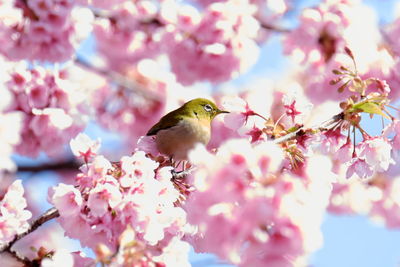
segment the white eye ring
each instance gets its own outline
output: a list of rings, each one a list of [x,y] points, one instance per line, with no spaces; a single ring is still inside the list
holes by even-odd
[[[210,112],[214,109],[208,104],[207,103],[204,107],[205,111]]]

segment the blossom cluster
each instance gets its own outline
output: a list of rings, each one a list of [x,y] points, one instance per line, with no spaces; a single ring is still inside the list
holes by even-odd
[[[368,178],[378,172],[385,172],[395,163],[395,159],[393,141],[383,137],[377,136],[367,138],[354,146],[351,139],[342,134],[338,130],[328,131],[325,133],[313,135],[305,140],[301,147],[303,149],[305,154],[318,152],[329,155],[336,161],[336,165],[334,166],[335,172],[340,173],[344,168],[345,170],[344,176],[349,179],[354,175],[359,178]]]
[[[183,84],[191,84],[199,80],[203,80],[215,82],[220,82],[228,80],[247,70],[250,66],[254,64],[258,56],[258,47],[253,39],[257,36],[257,31],[259,27],[258,22],[253,18],[254,9],[246,4],[239,1],[229,1],[223,4],[217,3],[209,5],[201,15],[191,13],[183,14],[179,14],[176,23],[177,32],[175,33],[174,40],[176,43],[172,45],[169,54],[172,71],[176,74],[177,80]],[[186,69],[191,69],[190,73]]]
[[[192,84],[197,81],[205,81],[218,82],[225,81],[246,70],[256,61],[258,54],[258,47],[255,42],[259,26],[257,21],[253,16],[256,9],[245,1],[228,1],[224,3],[214,3],[207,6],[201,12],[193,7],[183,6],[173,1],[167,1],[157,4],[146,1],[138,1],[134,3],[127,1],[115,6],[104,18],[98,20],[95,25],[94,32],[99,44],[99,51],[106,59],[111,68],[125,72],[127,68],[144,58],[151,58],[166,52],[168,57],[172,72],[176,75],[177,81],[186,85]]]
[[[315,7],[304,9],[300,17],[300,23],[294,30],[285,35],[283,43],[285,53],[291,55],[296,62],[302,62],[304,67],[301,73],[295,74],[304,86],[305,93],[315,104],[330,100],[339,100],[343,98],[343,94],[331,93],[328,83],[336,77],[331,71],[345,65],[350,66],[350,58],[346,57],[345,48],[348,47],[352,50],[357,63],[358,74],[368,77],[373,77],[387,80],[391,87],[398,86],[398,76],[396,72],[396,56],[391,51],[395,46],[385,44],[384,37],[379,30],[377,18],[373,10],[359,0],[337,0],[331,1],[325,0]],[[395,32],[397,21],[392,24],[391,30]],[[394,96],[398,94],[397,90],[390,93]],[[350,95],[347,91],[345,96]]]
[[[80,155],[87,155],[89,151],[93,152],[90,162],[81,167],[81,172],[76,177],[76,185],[59,184],[49,190],[49,201],[59,210],[60,216],[58,220],[64,229],[67,236],[79,240],[83,246],[89,247],[96,251],[98,259],[102,261],[114,261],[116,265],[126,262],[132,262],[145,264],[161,261],[167,266],[186,266],[187,257],[174,255],[187,245],[178,239],[184,234],[184,228],[186,224],[186,214],[183,209],[175,205],[179,197],[179,192],[172,183],[171,167],[160,167],[159,163],[147,157],[143,151],[137,151],[133,155],[122,157],[120,161],[113,163],[100,155],[96,155],[94,150],[87,146],[82,146],[82,142],[72,142],[73,150]],[[125,240],[129,235],[129,242]]]
[[[15,169],[15,164],[10,158],[15,146],[22,140],[20,135],[22,126],[22,120],[23,116],[21,112],[18,111],[8,112],[7,111],[11,105],[12,106],[14,99],[12,93],[8,90],[0,89],[1,93],[0,104],[0,152],[1,150],[0,159],[0,171],[4,170],[9,170],[11,171]],[[3,84],[7,79],[7,71],[10,67],[10,65],[0,57],[0,66],[2,70],[1,73],[0,84]]]
[[[251,5],[254,10],[255,8],[253,15],[258,21],[263,30],[258,33],[257,40],[259,42],[264,41],[275,30],[280,30],[279,25],[282,21],[280,20],[290,8],[290,1],[284,0],[248,0],[240,2],[243,4]],[[220,2],[226,4],[230,0],[220,0],[216,1],[210,0],[195,0],[196,2],[205,7],[212,4],[216,2]]]
[[[196,191],[192,193],[184,206],[188,215],[188,221],[198,227],[197,235],[189,239],[196,250],[202,252],[211,252],[239,266],[293,266],[304,261],[307,254],[315,250],[321,245],[322,237],[319,229],[324,211],[327,206],[334,176],[330,169],[330,160],[320,155],[309,159],[303,175],[297,177],[289,172],[283,171],[287,163],[284,159],[284,154],[278,146],[270,142],[263,142],[259,144],[253,145],[247,139],[232,139],[219,147],[217,154],[211,154],[200,145],[188,155],[197,168],[191,178]],[[323,166],[320,173],[315,171],[315,165]]]
[[[33,69],[30,69],[24,65],[16,65],[5,73],[3,94],[10,94],[13,100],[4,110],[6,116],[18,112],[21,116],[22,125],[20,134],[21,140],[15,147],[15,151],[19,154],[32,157],[36,157],[42,151],[53,156],[62,154],[64,145],[73,137],[85,127],[87,119],[85,116],[87,110],[83,104],[85,99],[80,94],[76,84],[71,83],[67,78],[63,72],[53,71],[38,67]]]
[[[351,22],[350,15],[354,6],[353,1],[339,0],[337,1],[324,1],[316,7],[304,9],[299,19],[300,23],[298,27],[285,36],[284,45],[285,53],[294,54],[302,63],[307,62],[329,62],[336,53],[340,53],[346,43],[343,33],[348,27]]]
[[[151,58],[159,54],[164,47],[168,46],[168,41],[166,38],[166,32],[158,16],[157,4],[149,1],[119,1],[122,3],[113,5],[111,10],[103,17],[98,18],[94,24],[94,34],[98,42],[98,51],[107,61],[109,67],[115,70],[124,71],[144,58]]]
[[[189,163],[175,164],[157,151],[154,137],[139,138],[165,113],[180,105],[185,98],[182,87],[200,82],[222,83],[236,77],[250,68],[259,56],[259,45],[276,26],[277,21],[289,8],[287,0],[150,1],[112,0],[0,0],[0,55],[0,83],[0,170],[14,171],[16,167],[10,158],[13,152],[35,158],[42,150],[52,159],[63,154],[63,145],[69,142],[73,154],[84,162],[72,184],[61,183],[49,189],[48,200],[57,209],[59,226],[68,237],[93,250],[95,259],[56,246],[40,236],[40,242],[30,241],[15,250],[45,266],[84,266],[98,263],[109,266],[188,266],[189,243],[198,252],[214,253],[222,259],[239,266],[305,266],[309,255],[322,245],[321,224],[325,211],[337,214],[363,214],[382,222],[389,228],[400,228],[400,168],[400,123],[390,111],[398,110],[392,103],[399,97],[400,75],[399,39],[400,19],[396,18],[386,29],[379,31],[377,17],[361,0],[323,0],[315,7],[305,8],[293,30],[275,29],[283,34],[283,51],[301,65],[282,86],[262,80],[257,88],[247,87],[248,91],[229,96],[227,87],[213,95],[217,104],[230,113],[213,120],[212,139],[207,147],[200,145],[189,153]],[[21,183],[17,179],[0,199],[0,246],[5,244],[28,229],[30,216]],[[130,139],[123,157],[114,162],[99,153],[100,143],[82,134],[90,115],[98,124]],[[92,28],[100,64],[90,69],[59,70],[56,64],[50,71],[36,65],[36,61],[63,62],[73,58],[80,41]],[[382,130],[364,127],[367,116],[382,119]],[[29,253],[27,244],[41,247]],[[327,100],[334,100],[335,111],[328,106]],[[315,117],[322,116],[325,121],[314,124]],[[7,60],[29,60],[25,65]],[[89,77],[92,70],[96,77]]]
[[[398,212],[400,208],[400,201],[398,197],[400,188],[399,187],[399,183],[400,181],[398,176],[393,177],[389,177],[381,173],[372,177],[367,182],[354,178],[347,180],[341,180],[334,184],[329,206],[328,211],[332,213],[341,215],[346,214],[361,214],[369,217],[374,221],[391,229],[398,229],[400,225],[400,219],[398,215]]]
[[[237,97],[233,98],[227,98],[223,99],[223,105],[225,109],[231,112],[224,117],[224,122],[226,126],[230,129],[234,131],[241,136],[251,138],[251,141],[254,142],[261,140],[266,140],[265,133],[261,130],[265,127],[265,122],[262,118],[258,117],[256,112],[250,108],[248,103],[244,100],[240,98]]]
[[[309,117],[313,106],[305,96],[300,94],[300,90],[296,85],[285,92],[275,92],[274,97],[262,103],[261,108],[258,101],[265,93],[261,94],[256,90],[249,94],[245,94],[239,97],[237,96],[234,97],[226,96],[221,99],[222,105],[225,109],[231,112],[223,117],[225,126],[234,132],[230,137],[237,137],[233,134],[243,137],[247,137],[252,142],[266,141],[272,137],[279,137],[277,130],[283,129],[281,127],[288,128],[302,126]],[[275,120],[275,125],[271,122]]]
[[[15,169],[15,163],[9,158],[13,152],[15,144],[16,146],[20,141],[20,132],[22,125],[22,114],[18,112],[10,112],[6,114],[0,113],[0,152],[1,150],[0,159],[0,170],[10,170],[10,171]]]
[[[346,177],[349,171],[356,173],[347,179],[339,179],[337,184],[334,185],[328,210],[333,213],[340,214],[360,214],[367,215],[373,219],[385,224],[388,228],[397,228],[399,225],[399,219],[396,211],[400,206],[397,196],[399,188],[398,152],[399,148],[398,137],[399,133],[398,124],[400,123],[396,120],[385,128],[381,138],[374,137],[363,142],[356,146],[356,152],[363,148],[363,157],[356,157],[350,160],[351,165],[346,167],[340,164],[335,168],[340,177]],[[339,162],[342,160],[349,159],[348,152],[343,154],[340,148],[336,158]],[[369,178],[366,180],[360,180],[359,177]],[[349,146],[349,143],[342,145],[342,147]]]
[[[97,122],[105,128],[119,133],[126,138],[133,148],[140,136],[144,135],[147,131],[165,111],[166,107],[166,101],[164,98],[168,89],[170,89],[170,83],[160,79],[147,77],[137,72],[131,75],[132,82],[135,83],[139,92],[125,87],[119,86],[114,87],[106,84],[92,91],[91,105]],[[140,91],[147,93],[147,96],[140,95]]]
[[[32,215],[30,211],[26,210],[27,203],[23,195],[24,191],[21,180],[16,180],[8,187],[7,191],[0,201],[0,246],[6,244],[12,240],[18,234],[25,232],[29,227],[28,219],[30,219]]]
[[[0,25],[0,33],[2,44],[0,47],[0,52],[8,58],[12,60],[18,60],[23,59],[56,62],[62,62],[72,58],[80,41],[86,38],[91,29],[91,23],[93,16],[89,10],[75,6],[75,1],[71,0],[64,1],[62,0],[53,1],[33,0],[12,0],[0,2],[0,7],[4,13],[0,13],[1,20]]]
[[[228,80],[247,70],[257,60],[259,48],[256,42],[259,26],[258,19],[265,20],[281,16],[287,9],[287,4],[283,0],[278,3],[258,1],[239,1],[233,0],[209,3],[203,8],[196,9],[193,5],[183,4],[176,1],[163,1],[159,3],[148,1],[139,1],[133,2],[124,0],[110,1],[72,1],[12,0],[0,4],[4,12],[0,13],[2,20],[0,24],[0,33],[2,44],[0,52],[11,60],[23,59],[56,62],[62,62],[72,58],[81,40],[87,37],[94,25],[93,32],[98,41],[97,45],[98,51],[106,60],[110,68],[125,72],[134,64],[145,58],[151,58],[164,54],[168,56],[171,69],[180,83],[188,85],[198,81],[220,82]],[[185,71],[192,68],[191,72]]]

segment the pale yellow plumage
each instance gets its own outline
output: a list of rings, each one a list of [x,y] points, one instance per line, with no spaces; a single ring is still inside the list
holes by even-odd
[[[156,142],[159,152],[170,156],[176,160],[183,160],[187,158],[187,154],[189,150],[193,148],[196,143],[203,143],[205,146],[209,142],[211,134],[210,125],[207,125],[207,121],[203,122],[198,121],[196,118],[190,118],[185,120],[181,120],[177,125],[167,129],[158,131],[156,138]]]

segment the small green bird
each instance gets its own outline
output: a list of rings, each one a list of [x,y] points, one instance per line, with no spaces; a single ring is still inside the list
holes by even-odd
[[[186,160],[187,158],[188,151],[194,147],[196,143],[202,143],[207,146],[211,136],[211,122],[215,117],[216,115],[230,112],[218,109],[215,103],[207,99],[201,98],[197,98],[185,103],[179,108],[170,112],[161,118],[159,122],[154,125],[146,134],[148,136],[156,135],[156,145],[160,153],[167,155],[175,160]]]

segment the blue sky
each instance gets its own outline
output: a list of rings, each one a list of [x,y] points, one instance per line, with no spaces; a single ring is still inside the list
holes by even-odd
[[[372,223],[369,219],[362,216],[337,216],[327,215],[323,224],[322,229],[324,236],[324,247],[313,255],[311,261],[311,265],[317,267],[389,267],[400,266],[400,248],[399,244],[400,238],[400,231],[389,230],[376,224]]]

